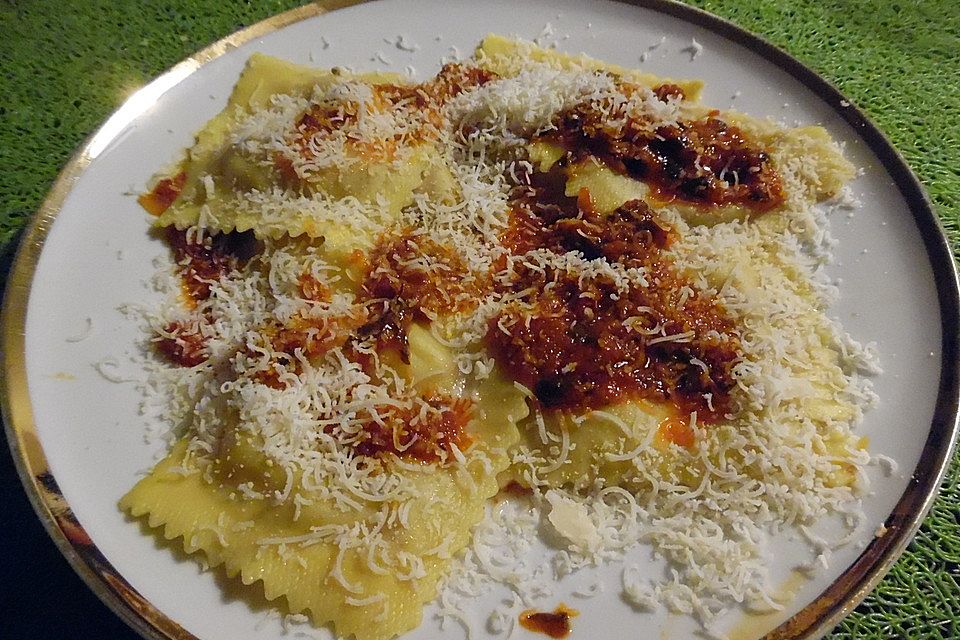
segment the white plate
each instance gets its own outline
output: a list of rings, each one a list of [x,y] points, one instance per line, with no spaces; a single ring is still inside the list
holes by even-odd
[[[133,385],[107,382],[93,365],[114,356],[122,375],[141,376],[131,360],[141,332],[116,309],[127,302],[157,302],[145,284],[154,272],[153,258],[167,256],[165,246],[147,233],[149,221],[134,199],[152,174],[191,144],[193,133],[221,109],[248,55],[257,50],[307,65],[403,70],[410,65],[422,79],[438,71],[440,58],[467,55],[485,34],[494,32],[557,44],[557,48],[665,75],[706,80],[703,103],[794,123],[820,123],[846,145],[847,156],[864,171],[852,187],[863,208],[832,221],[837,260],[830,273],[841,282],[842,297],[831,312],[857,340],[877,342],[885,372],[874,381],[881,401],[858,429],[870,438],[870,451],[895,457],[901,470],[887,477],[871,468],[874,492],[863,501],[868,520],[855,541],[835,554],[830,568],[803,585],[790,606],[783,613],[749,622],[743,637],[757,637],[801,610],[796,637],[819,633],[855,605],[904,547],[936,492],[957,428],[957,283],[955,269],[934,216],[916,181],[879,133],[835,91],[792,59],[729,25],[688,8],[655,0],[639,6],[610,2],[383,0],[322,14],[311,7],[232,37],[238,48],[213,46],[137,93],[106,124],[64,174],[27,236],[5,305],[6,418],[22,474],[40,501],[41,514],[61,548],[79,550],[71,559],[96,592],[144,633],[184,638],[183,630],[205,640],[260,640],[280,634],[280,622],[265,619],[266,605],[159,542],[118,511],[117,501],[152,464],[160,446],[143,438],[148,426],[138,414],[140,395]],[[646,637],[688,638],[697,626],[685,617],[634,612],[619,599],[620,566],[610,566],[563,581],[545,609],[564,601],[580,610],[574,634],[619,639],[647,628]],[[780,577],[811,555],[786,535],[769,546],[771,571]],[[491,593],[468,612],[479,632],[498,595]],[[607,584],[604,595],[580,601],[570,593],[599,577]],[[435,638],[440,634],[428,608],[423,625],[408,638]],[[63,536],[73,514],[93,543]],[[67,504],[60,504],[52,483],[35,480],[47,464]],[[401,35],[418,49],[408,52],[388,43]],[[86,318],[93,320],[88,338],[68,342],[85,328]],[[891,533],[875,542],[874,531],[885,521]],[[442,635],[462,638],[463,630],[453,625]],[[704,47],[698,56],[690,47],[694,39]],[[144,597],[142,601],[125,587],[123,579]],[[645,561],[645,551],[637,550],[632,559]]]

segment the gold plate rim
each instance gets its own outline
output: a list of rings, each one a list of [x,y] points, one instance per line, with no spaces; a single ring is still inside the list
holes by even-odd
[[[27,387],[24,332],[31,284],[47,235],[74,185],[96,156],[124,127],[138,117],[144,108],[131,108],[137,101],[150,103],[208,63],[240,45],[306,19],[372,0],[319,0],[281,13],[220,39],[177,64],[132,95],[80,147],[60,173],[23,235],[8,279],[0,319],[0,398],[7,439],[14,462],[30,502],[51,538],[79,576],[110,609],[144,637],[153,640],[198,640],[195,636],[154,607],[115,570],[78,524],[51,474],[37,434]],[[796,640],[822,637],[859,604],[891,568],[912,539],[935,500],[955,448],[960,422],[960,383],[957,376],[960,369],[960,278],[944,230],[922,185],[884,134],[828,81],[778,47],[732,23],[707,12],[672,0],[617,0],[622,3],[667,14],[708,29],[769,59],[822,98],[863,138],[902,192],[918,225],[933,271],[941,309],[942,347],[941,379],[933,422],[915,474],[885,523],[889,533],[873,540],[849,568],[806,607],[765,636],[767,640]]]
[[[122,577],[92,542],[73,514],[51,473],[37,433],[27,385],[25,342],[26,317],[32,280],[48,234],[74,185],[98,154],[131,122],[164,93],[186,79],[205,65],[240,45],[288,26],[366,0],[317,0],[312,3],[277,14],[218,40],[178,63],[131,95],[84,141],[59,174],[22,236],[6,285],[0,319],[0,401],[7,439],[17,472],[34,510],[50,537],[73,569],[104,604],[142,636],[151,640],[199,640],[195,636],[157,609]]]

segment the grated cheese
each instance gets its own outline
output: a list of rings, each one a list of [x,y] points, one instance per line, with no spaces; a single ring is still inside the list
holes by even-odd
[[[511,633],[516,611],[552,594],[552,579],[617,558],[644,542],[652,545],[670,566],[669,578],[644,580],[633,566],[623,568],[623,599],[641,611],[659,607],[698,618],[706,629],[734,603],[783,608],[770,594],[762,541],[766,533],[796,526],[810,543],[812,571],[866,525],[857,502],[868,481],[862,470],[871,461],[894,474],[893,459],[859,450],[850,430],[875,399],[868,376],[879,374],[875,345],[859,345],[823,313],[838,291],[823,273],[831,244],[824,211],[815,206],[824,169],[788,143],[812,153],[817,140],[746,123],[747,132],[767,138],[787,196],[783,208],[759,218],[692,224],[680,203],[651,202],[674,236],[667,255],[690,279],[675,302],[680,309],[712,297],[735,319],[742,349],[733,367],[736,386],[726,421],[705,425],[694,412],[684,419],[696,445],[658,444],[658,433],[607,408],[548,422],[530,387],[512,385],[534,407],[526,423],[533,444],[512,448],[512,473],[532,490],[531,509],[490,506],[466,550],[450,536],[420,556],[390,547],[389,540],[411,529],[412,501],[425,495],[411,476],[428,477],[444,467],[463,488],[476,485],[471,468],[497,473],[485,452],[451,442],[436,465],[405,461],[422,440],[394,426],[398,415],[411,416],[407,427],[428,424],[433,410],[402,365],[380,352],[376,334],[333,345],[319,354],[278,348],[275,333],[301,323],[309,340],[351,330],[390,305],[389,298],[361,299],[352,251],[368,261],[379,237],[405,229],[418,256],[390,255],[403,269],[427,279],[445,277],[452,268],[421,251],[429,243],[452,248],[465,266],[464,282],[476,284],[483,294],[441,291],[450,313],[424,312],[432,339],[455,353],[449,386],[456,398],[473,398],[479,383],[501,373],[483,345],[491,326],[510,336],[506,307],[532,311],[543,290],[511,290],[519,269],[540,273],[550,288],[566,279],[611,282],[619,295],[659,284],[646,269],[543,248],[512,254],[502,243],[511,221],[511,194],[530,187],[535,168],[525,150],[531,139],[555,130],[558,115],[584,102],[596,106],[614,130],[640,118],[654,131],[699,114],[702,107],[677,99],[661,100],[647,87],[624,95],[616,73],[524,60],[515,74],[492,79],[423,109],[408,99],[386,104],[370,82],[340,71],[302,95],[276,94],[251,114],[237,109],[227,142],[228,152],[270,174],[278,156],[290,162],[297,183],[240,188],[212,172],[198,177],[204,201],[185,236],[202,244],[218,233],[252,231],[263,250],[242,267],[208,283],[211,295],[185,310],[176,270],[164,269],[153,284],[169,296],[163,308],[140,313],[151,335],[185,346],[185,335],[201,335],[209,359],[183,369],[151,360],[143,405],[188,433],[188,450],[211,485],[218,456],[231,446],[249,445],[274,482],[238,482],[234,494],[244,501],[293,506],[294,522],[319,503],[329,503],[352,524],[325,524],[296,535],[262,536],[257,545],[297,559],[297,549],[324,543],[339,549],[326,581],[349,593],[344,602],[354,608],[377,607],[376,619],[389,617],[389,598],[344,575],[345,555],[359,549],[371,574],[417,584],[427,576],[427,558],[454,562],[439,599],[439,616],[470,627],[463,604],[497,582],[511,595],[488,619],[489,631]],[[384,190],[344,195],[328,184],[379,166],[392,175],[419,162],[409,194],[394,199]],[[577,433],[588,419],[617,430],[614,445],[597,454],[576,489],[555,480],[578,463],[587,446]],[[697,330],[675,332],[645,323],[646,306],[625,322],[649,347],[678,348],[698,337]],[[344,120],[343,126],[298,137],[297,121],[313,108],[332,109]],[[382,459],[356,453],[370,428],[387,429],[395,452]],[[544,564],[530,559],[543,520],[565,543]],[[830,539],[818,533],[814,524],[828,514],[842,515],[844,531]],[[125,383],[117,359],[104,359],[96,367],[106,379]],[[395,148],[391,157],[374,159],[356,149],[378,149],[387,139]],[[331,294],[312,300],[302,285],[305,274]],[[384,41],[401,52],[415,52],[419,47],[401,35]],[[624,471],[622,481],[608,482],[599,469],[609,463]],[[746,179],[727,165],[718,174],[736,186]],[[605,589],[598,582],[577,593],[591,598]],[[709,376],[711,364],[693,357],[689,364]],[[556,35],[548,22],[536,40],[545,43]],[[227,548],[230,529],[210,529]],[[687,50],[695,60],[704,49],[694,38]],[[483,57],[465,62],[466,69],[483,69]],[[703,394],[710,412],[721,398]],[[835,480],[849,466],[852,480]],[[372,60],[392,64],[379,50]]]

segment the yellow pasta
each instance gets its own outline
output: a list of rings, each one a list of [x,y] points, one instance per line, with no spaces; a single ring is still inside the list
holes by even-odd
[[[520,72],[528,61],[534,61],[556,68],[568,70],[601,71],[643,86],[654,87],[664,84],[676,84],[684,90],[689,99],[698,100],[703,83],[698,80],[678,80],[662,77],[583,56],[574,56],[553,50],[537,47],[529,43],[491,34],[484,38],[477,51],[483,66],[501,75],[512,76]]]
[[[811,523],[854,498],[867,443],[850,430],[869,403],[869,389],[854,370],[853,344],[824,313],[828,294],[805,247],[822,238],[818,203],[837,195],[855,172],[822,127],[791,128],[699,104],[700,80],[674,80],[490,35],[469,61],[447,64],[435,78],[419,84],[397,75],[312,70],[261,55],[252,55],[224,110],[203,128],[175,171],[158,179],[141,201],[165,231],[176,261],[169,305],[147,317],[159,366],[151,381],[170,401],[164,417],[180,429],[177,445],[121,502],[119,506],[248,586],[259,582],[265,598],[356,640],[387,640],[414,628],[459,554],[471,568],[471,539],[492,498],[510,483],[529,488],[531,504],[567,546],[559,560],[584,566],[645,540],[681,569],[670,596],[691,609],[766,597],[762,572],[753,572],[761,527]]]
[[[394,222],[401,209],[412,202],[414,191],[422,185],[426,173],[436,182],[443,174],[443,165],[430,145],[416,143],[400,161],[361,158],[361,162],[343,166],[334,165],[318,168],[311,180],[311,197],[300,200],[296,216],[291,213],[274,191],[285,179],[273,160],[276,153],[268,147],[252,150],[236,142],[238,129],[252,130],[273,124],[264,112],[276,118],[285,113],[284,104],[309,104],[309,99],[335,84],[348,81],[360,86],[381,83],[402,85],[407,81],[397,74],[385,73],[350,74],[343,72],[313,70],[262,54],[254,54],[243,71],[225,109],[200,131],[182,166],[185,180],[180,198],[158,218],[157,225],[187,228],[201,221],[212,231],[244,231],[253,229],[263,236],[279,238],[284,235],[318,237],[336,226],[351,226],[357,221],[350,218],[369,216],[381,224]],[[276,104],[270,100],[276,95],[285,96],[286,103]],[[293,135],[297,130],[290,122],[288,134]],[[252,198],[241,194],[255,192]]]
[[[360,507],[345,511],[334,502],[295,484],[293,499],[281,503],[245,498],[237,486],[253,479],[261,481],[254,488],[265,491],[284,485],[254,448],[246,457],[215,458],[213,462],[202,462],[188,452],[184,440],[121,500],[121,508],[138,517],[145,516],[150,527],[161,528],[166,539],[180,538],[187,553],[202,552],[210,566],[223,565],[228,575],[248,585],[260,581],[267,600],[285,598],[285,610],[308,613],[315,624],[333,623],[339,636],[353,635],[360,640],[387,640],[420,624],[422,605],[435,597],[439,579],[447,572],[451,558],[469,542],[469,530],[482,518],[486,501],[498,492],[497,473],[508,466],[507,450],[517,442],[516,421],[526,415],[527,407],[516,388],[494,375],[478,385],[477,417],[470,425],[478,443],[466,456],[468,461],[462,468],[434,469],[386,468],[406,486],[411,497],[396,504],[365,501]],[[442,357],[442,350],[421,331],[410,334],[413,345],[412,375],[436,386]],[[242,474],[230,473],[240,466]]]

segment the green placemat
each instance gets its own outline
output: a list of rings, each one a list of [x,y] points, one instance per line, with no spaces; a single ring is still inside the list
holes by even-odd
[[[8,259],[20,231],[74,149],[135,88],[213,40],[300,3],[296,0],[275,0],[255,2],[192,0],[108,1],[0,0],[0,255]],[[884,130],[923,181],[956,247],[960,234],[960,5],[954,0],[907,1],[818,0],[690,0],[692,4],[729,19],[782,47],[836,84]],[[940,496],[914,542],[873,594],[837,628],[831,638],[960,638],[960,467],[955,461]]]

